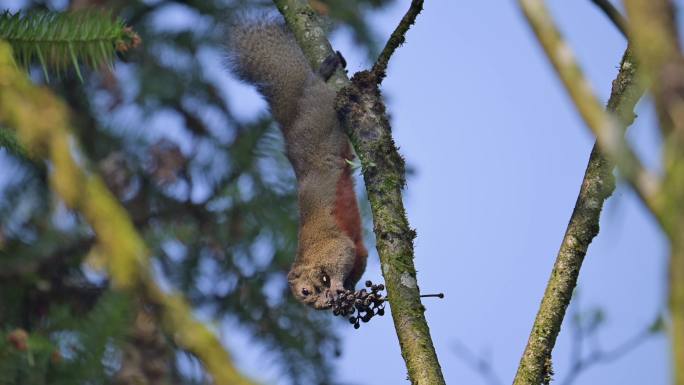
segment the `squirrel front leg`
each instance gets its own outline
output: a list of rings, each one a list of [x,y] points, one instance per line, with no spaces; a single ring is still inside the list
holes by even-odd
[[[334,107],[336,93],[322,80],[329,78],[340,65],[344,66],[344,59],[339,53],[327,59],[318,74],[314,73],[293,37],[281,23],[270,21],[252,23],[233,26],[228,47],[233,69],[242,79],[254,84],[266,98],[285,138],[287,154],[296,174],[300,217],[297,254],[287,278],[293,294],[301,302],[319,309],[330,307],[330,300],[340,291],[353,288],[365,270],[367,251],[363,243],[360,216],[355,194],[351,172],[348,162],[353,156],[349,142],[340,125]]]

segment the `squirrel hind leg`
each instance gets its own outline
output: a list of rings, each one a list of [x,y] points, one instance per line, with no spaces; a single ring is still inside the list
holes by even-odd
[[[346,61],[340,52],[336,51],[328,56],[319,67],[318,73],[326,82],[334,74],[338,67],[341,67],[343,70],[346,69]]]

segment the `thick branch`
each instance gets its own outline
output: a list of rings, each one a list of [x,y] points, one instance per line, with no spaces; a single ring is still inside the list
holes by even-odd
[[[167,333],[173,336],[178,344],[198,356],[217,384],[238,384],[251,385],[250,381],[241,376],[234,367],[228,353],[224,350],[215,334],[205,325],[193,318],[191,308],[181,297],[164,293],[155,283],[149,267],[146,247],[126,213],[97,176],[84,171],[71,154],[78,151],[76,142],[70,134],[67,107],[46,90],[33,86],[14,64],[10,46],[0,40],[0,120],[16,130],[20,141],[30,153],[48,159],[51,164],[50,180],[52,188],[68,206],[80,212],[93,229],[100,249],[108,258],[110,277],[114,288],[134,292],[143,291],[147,300],[159,306]]]
[[[524,352],[514,381],[514,385],[531,384],[540,384],[548,375],[552,351],[578,278],[580,269],[588,248],[594,237],[598,234],[600,215],[604,202],[612,193],[615,187],[612,163],[602,155],[596,143],[590,157],[579,195],[554,265],[551,275]],[[629,49],[624,54],[618,75],[614,82],[607,109],[618,116],[625,127],[631,123],[634,117],[633,108],[644,91],[636,81],[636,66]]]
[[[404,186],[404,162],[398,153],[391,136],[390,127],[377,85],[377,79],[367,71],[356,74],[352,85],[341,70],[332,81],[336,88],[347,85],[339,94],[337,108],[344,126],[350,134],[351,140],[363,166],[364,179],[373,215],[377,246],[390,302],[393,319],[410,380],[413,384],[428,385],[445,384],[424,315],[424,308],[420,300],[413,259],[413,240],[415,233],[409,227],[402,200],[401,191]],[[313,66],[317,68],[333,52],[313,11],[305,0],[274,0]]]
[[[392,310],[392,315],[404,358],[413,384],[438,385],[444,382],[424,314],[425,309],[420,300],[413,259],[413,240],[416,233],[409,227],[402,200],[401,191],[405,184],[404,162],[398,152],[391,136],[390,126],[375,77],[369,72],[365,71],[354,75],[351,85],[340,91],[336,107],[344,126],[350,129],[351,137],[362,164],[365,183],[373,214],[376,242]]]

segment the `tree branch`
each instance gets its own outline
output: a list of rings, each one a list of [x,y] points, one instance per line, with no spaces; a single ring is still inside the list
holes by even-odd
[[[680,51],[680,43],[675,20],[675,10],[673,4],[666,0],[624,0],[625,6],[630,19],[631,37],[634,42],[636,56],[643,65],[645,77],[649,83],[654,98],[662,135],[664,140],[664,170],[665,175],[663,193],[666,209],[662,214],[661,222],[671,241],[669,300],[672,322],[673,377],[675,385],[684,385],[684,59]]]
[[[83,170],[72,154],[78,151],[75,140],[71,135],[67,107],[58,99],[45,89],[35,87],[17,68],[12,58],[11,47],[0,40],[0,120],[17,130],[18,138],[30,153],[49,159],[52,166],[50,176],[51,187],[71,209],[78,210],[92,227],[101,250],[108,257],[109,271],[113,288],[134,293],[140,290],[145,294],[147,300],[159,306],[164,326],[168,334],[173,336],[178,344],[199,357],[217,385],[234,384],[250,385],[253,384],[236,370],[229,356],[214,333],[205,325],[193,318],[192,309],[180,296],[165,293],[156,285],[149,267],[147,250],[143,241],[124,210],[107,189],[99,177]]]
[[[334,52],[320,21],[319,17],[306,0],[272,0],[285,19],[289,27],[312,67],[317,70],[325,59],[330,56]],[[336,72],[329,78],[328,83],[332,85],[338,90],[350,82],[342,68],[338,68]]]
[[[389,60],[398,46],[402,45],[405,41],[405,35],[408,30],[415,22],[417,16],[419,15],[423,8],[423,0],[412,0],[411,4],[409,9],[402,19],[399,24],[391,35],[373,67],[372,66],[371,72],[375,77],[378,83],[381,83],[386,75],[386,70]]]
[[[591,352],[588,356],[584,357],[578,356],[574,361],[567,376],[561,383],[561,385],[571,385],[579,376],[582,372],[595,365],[613,362],[621,358],[630,353],[649,339],[654,333],[650,326],[640,331],[610,350],[603,350],[597,349]],[[580,335],[578,338],[582,338]]]
[[[662,224],[664,208],[660,192],[660,180],[642,165],[639,159],[626,141],[615,119],[604,111],[599,101],[576,61],[570,48],[562,39],[560,34],[542,0],[519,0],[519,4],[535,34],[544,49],[547,56],[553,65],[580,114],[597,138],[600,149],[612,161],[617,165],[619,171],[632,187],[643,202]]]
[[[597,142],[592,150],[582,183],[579,195],[563,239],[540,306],[514,381],[514,385],[531,384],[540,384],[548,375],[552,351],[575,287],[583,261],[590,244],[599,231],[600,214],[605,200],[614,192],[615,184],[612,172],[614,165],[600,151]],[[607,105],[607,110],[616,115],[624,128],[632,123],[634,117],[633,108],[643,93],[643,89],[636,80],[636,65],[628,48],[625,53]]]
[[[627,32],[627,23],[625,19],[618,9],[614,6],[607,0],[590,0],[601,9],[608,18],[622,34],[626,38],[628,37]]]
[[[349,132],[352,143],[362,163],[365,183],[372,210],[378,251],[392,311],[393,320],[410,380],[415,385],[439,385],[445,383],[424,315],[425,309],[420,300],[413,258],[413,239],[416,233],[409,227],[402,200],[401,191],[405,184],[404,163],[392,140],[389,123],[377,84],[377,79],[368,70],[356,74],[351,84],[342,70],[338,70],[329,82],[338,89],[344,87],[338,94],[337,109],[344,128]],[[305,0],[274,0],[313,67],[317,68],[333,51],[314,12]]]
[[[504,384],[497,375],[492,364],[490,357],[482,356],[477,354],[472,351],[464,344],[459,341],[455,341],[453,344],[453,351],[463,362],[482,377],[482,379],[491,385],[499,385]]]

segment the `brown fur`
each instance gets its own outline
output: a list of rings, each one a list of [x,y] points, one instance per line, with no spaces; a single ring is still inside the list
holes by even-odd
[[[353,288],[365,270],[367,251],[363,243],[361,222],[349,166],[346,161],[353,157],[348,139],[341,128],[334,109],[335,92],[318,76],[312,71],[295,40],[282,24],[271,20],[232,26],[228,47],[232,68],[241,78],[255,85],[267,99],[275,118],[280,125],[285,139],[287,155],[293,167],[297,178],[300,215],[298,251],[287,279],[294,295],[301,302],[319,309],[328,308],[330,299],[340,290]]]

